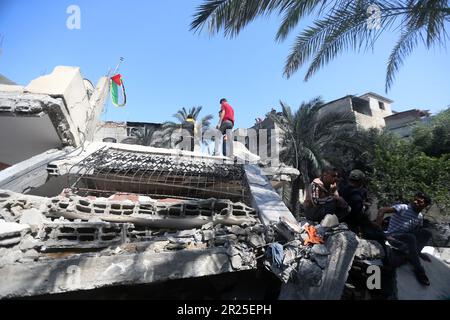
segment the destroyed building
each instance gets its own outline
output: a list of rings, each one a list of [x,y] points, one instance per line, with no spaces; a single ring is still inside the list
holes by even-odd
[[[361,241],[348,228],[329,217],[316,228],[303,220],[297,221],[285,205],[268,178],[279,175],[254,163],[237,163],[232,159],[193,152],[100,141],[93,141],[108,91],[108,77],[100,78],[96,88],[87,85],[78,68],[58,67],[50,74],[33,80],[28,86],[0,85],[0,118],[2,130],[8,130],[8,139],[2,138],[0,156],[4,169],[0,171],[0,299],[52,296],[77,293],[85,296],[94,290],[166,283],[178,284],[179,289],[188,279],[199,285],[207,279],[267,269],[279,280],[279,299],[342,299],[348,290],[349,270],[354,269],[356,261],[375,261],[383,255],[373,244]],[[241,299],[261,299],[261,295],[241,292]],[[222,295],[217,297],[237,298],[234,286],[228,296]],[[158,295],[146,297],[156,299]]]

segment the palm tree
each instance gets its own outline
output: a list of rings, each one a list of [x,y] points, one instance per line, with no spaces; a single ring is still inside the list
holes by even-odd
[[[284,75],[288,78],[308,62],[312,60],[305,76],[305,82],[322,67],[333,59],[340,53],[350,49],[358,51],[372,49],[376,41],[383,32],[399,32],[399,38],[390,55],[387,66],[386,83],[386,92],[390,89],[396,73],[404,60],[416,47],[420,43],[429,49],[435,45],[444,47],[447,39],[446,28],[450,19],[450,9],[447,0],[378,0],[374,6],[374,0],[338,0],[334,1],[320,0],[204,0],[203,4],[198,7],[191,25],[191,30],[200,31],[207,23],[209,33],[214,34],[223,29],[226,36],[235,37],[248,24],[260,16],[275,14],[282,16],[282,21],[276,36],[276,41],[283,41],[299,23],[303,17],[314,14],[316,17],[311,26],[307,27],[298,34],[285,64]]]
[[[282,134],[281,140],[282,144],[280,155],[280,160],[286,164],[293,166],[300,171],[301,175],[292,182],[291,209],[294,213],[297,212],[299,196],[299,191],[301,186],[308,186],[314,177],[317,176],[323,167],[336,163],[336,153],[332,150],[345,147],[354,148],[358,148],[358,141],[353,139],[356,128],[354,114],[349,111],[329,110],[322,112],[324,104],[321,98],[317,97],[308,102],[303,102],[298,110],[294,114],[288,105],[281,101],[282,115],[273,114],[270,116],[276,124],[280,127]]]
[[[162,143],[166,143],[170,144],[174,133],[176,133],[176,130],[181,130],[189,117],[192,117],[197,124],[201,126],[202,134],[204,134],[210,127],[213,116],[209,114],[202,118],[198,124],[197,120],[203,107],[199,106],[197,107],[193,107],[188,110],[184,107],[175,114],[173,116],[180,122],[178,123],[170,121],[164,122],[162,128],[163,130],[161,134]],[[175,146],[181,143],[182,139],[180,139],[176,141],[174,143]],[[192,136],[194,132],[190,132]],[[193,135],[191,138],[194,139]]]
[[[159,136],[160,132],[156,127],[152,126],[144,125],[143,127],[135,128],[133,128],[131,132],[131,136],[133,137],[136,144],[146,146],[151,146],[160,147],[163,145],[161,137]]]

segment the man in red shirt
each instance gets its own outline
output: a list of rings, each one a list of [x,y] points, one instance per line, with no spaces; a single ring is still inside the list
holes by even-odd
[[[227,155],[226,151],[227,137],[227,130],[232,130],[234,126],[234,111],[230,104],[229,104],[225,98],[220,100],[221,109],[219,115],[219,124],[217,125],[217,129],[221,131],[224,136],[223,143],[223,155]]]

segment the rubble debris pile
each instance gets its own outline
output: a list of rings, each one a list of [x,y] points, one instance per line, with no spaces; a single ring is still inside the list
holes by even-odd
[[[0,247],[6,247],[14,245],[19,243],[23,235],[27,233],[30,229],[28,226],[15,223],[4,222],[3,220],[0,220]]]
[[[267,269],[273,272],[283,283],[279,299],[340,299],[355,252],[357,244],[354,234],[350,232],[345,224],[328,226],[329,216],[322,223],[316,225],[302,218],[298,223],[281,217],[280,222],[272,225],[275,232],[280,237],[277,243],[269,245],[264,263]]]
[[[0,191],[0,279],[14,279],[14,283],[1,281],[0,298],[59,293],[77,290],[86,290],[104,286],[168,280],[255,269],[257,265],[257,256],[261,254],[266,243],[266,229],[259,221],[254,210],[244,204],[236,204],[226,200],[187,200],[173,199],[155,200],[145,196],[118,194],[105,198],[69,196],[65,193],[57,198],[45,198],[14,193],[10,191]],[[172,217],[185,227],[190,224],[181,221],[197,220],[199,216],[206,218],[190,229],[164,227],[152,227],[145,223],[132,223],[133,215],[140,216],[140,221],[151,220],[169,221]],[[68,269],[75,266],[83,270],[80,282],[67,287]],[[103,220],[109,216],[121,216],[122,222],[107,222]],[[86,219],[64,217],[63,213],[84,214]],[[156,269],[163,265],[167,269],[156,274]],[[30,286],[29,277],[37,277]],[[116,210],[116,214],[107,213]]]

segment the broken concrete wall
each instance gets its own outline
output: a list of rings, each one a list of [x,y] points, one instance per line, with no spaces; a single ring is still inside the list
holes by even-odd
[[[255,210],[242,203],[234,203],[228,200],[219,200],[215,199],[205,200],[172,200],[168,202],[154,200],[148,197],[138,197],[141,198],[148,198],[148,200],[126,201],[119,201],[109,200],[105,198],[93,199],[74,196],[66,198],[60,198],[54,199],[52,206],[48,214],[53,217],[63,217],[69,219],[77,219],[88,220],[95,218],[111,222],[130,222],[136,225],[145,226],[155,228],[184,229],[198,228],[210,222],[217,224],[231,225],[252,224],[257,223],[257,218]]]
[[[92,140],[108,91],[108,81],[106,77],[101,78],[91,97],[84,84],[79,68],[65,67],[56,67],[52,74],[33,80],[27,87],[0,85],[0,132],[4,138],[0,143],[0,163],[10,166],[50,149],[60,148],[64,146],[81,146],[85,141]]]
[[[15,221],[20,218],[21,210],[33,208],[40,210],[45,215],[54,219],[63,218],[67,219],[88,221],[93,220],[117,223],[132,223],[139,226],[145,226],[153,228],[180,229],[198,228],[210,223],[228,225],[253,225],[259,221],[254,209],[242,203],[234,203],[228,200],[211,199],[207,200],[194,200],[166,199],[157,200],[142,196],[122,194],[113,195],[109,198],[97,198],[92,196],[87,198],[66,194],[58,197],[48,198],[24,195],[0,190],[0,207],[4,219],[8,221]]]
[[[32,81],[25,89],[26,92],[37,94],[45,94],[54,97],[60,97],[64,100],[67,112],[75,127],[74,132],[80,132],[84,133],[84,141],[91,141],[101,113],[108,91],[108,79],[104,77],[100,79],[96,88],[92,96],[90,97],[86,88],[79,68],[75,67],[57,66],[51,74],[40,77]]]
[[[16,164],[48,150],[60,148],[64,145],[68,145],[72,144],[75,138],[70,131],[66,130],[70,125],[65,116],[61,111],[64,106],[62,101],[43,95],[15,94],[13,95],[0,92],[0,128],[2,136],[6,137],[0,141],[0,161],[12,165]]]
[[[0,172],[0,189],[8,190],[20,193],[24,193],[29,190],[44,185],[48,178],[49,177],[47,169],[48,164],[52,161],[67,155],[74,149],[70,148],[60,150],[52,149],[28,159],[20,163],[6,169]]]

